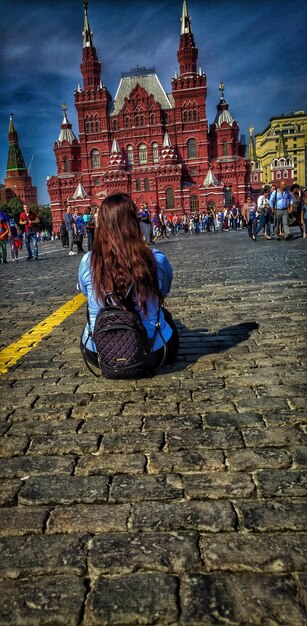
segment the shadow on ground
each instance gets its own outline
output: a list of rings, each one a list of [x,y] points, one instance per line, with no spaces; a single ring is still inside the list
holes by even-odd
[[[210,332],[205,328],[190,329],[179,321],[175,320],[179,335],[180,341],[178,355],[177,359],[172,367],[172,371],[177,371],[185,368],[189,363],[189,366],[197,362],[199,358],[211,354],[223,352],[249,339],[252,332],[259,328],[259,324],[254,321],[247,322],[225,327],[215,332]]]

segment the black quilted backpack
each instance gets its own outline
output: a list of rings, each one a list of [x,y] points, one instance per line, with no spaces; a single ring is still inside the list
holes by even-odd
[[[89,331],[89,338],[92,338],[96,346],[98,360],[102,375],[107,378],[116,379],[138,378],[147,376],[153,371],[149,367],[148,362],[157,333],[159,332],[163,340],[160,328],[160,305],[158,315],[154,337],[149,339],[147,333],[140,316],[136,311],[127,308],[127,302],[133,288],[132,283],[124,297],[114,293],[110,293],[105,296],[105,306],[98,312],[93,333],[90,326],[89,312],[87,308],[87,315]],[[85,357],[85,361],[91,372],[97,376],[88,363]],[[165,355],[166,357],[166,346],[164,342]]]

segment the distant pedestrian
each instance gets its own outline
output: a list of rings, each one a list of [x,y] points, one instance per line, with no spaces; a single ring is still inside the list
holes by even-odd
[[[25,242],[28,254],[27,261],[32,260],[33,256],[31,245],[33,242],[34,250],[34,260],[38,260],[38,249],[37,230],[37,226],[40,222],[39,218],[35,212],[31,210],[27,204],[24,204],[23,211],[20,215],[20,224],[24,226],[25,238]]]
[[[2,219],[0,219],[0,262],[4,264],[8,263],[7,262],[7,242],[9,234],[9,225],[8,220]]]
[[[10,217],[8,221],[9,225],[9,242],[10,242],[12,262],[17,262],[18,260],[18,256],[20,245],[22,241],[22,234],[20,229],[16,223],[15,219]]]
[[[142,234],[146,243],[149,244],[151,240],[151,224],[150,213],[147,202],[143,202],[140,206],[140,208],[137,214],[140,224]]]
[[[248,234],[250,238],[253,238],[254,232],[257,226],[256,209],[256,205],[251,196],[249,196],[248,195],[246,204],[244,205],[245,211],[245,217],[247,225]]]
[[[238,224],[238,207],[237,209],[236,205],[233,205],[230,211],[230,221],[231,227],[233,230],[237,230]]]
[[[303,228],[302,210],[303,204],[300,192],[300,186],[296,183],[290,187],[290,192],[292,196],[293,204],[293,211],[291,215],[296,221],[296,223],[299,227],[301,232],[301,236],[303,236],[304,229]]]
[[[266,219],[267,214],[270,210],[270,206],[268,198],[269,191],[263,188],[262,192],[257,201],[257,211],[258,223],[253,233],[253,240],[256,240],[256,237],[261,230],[264,230],[264,237],[269,240],[271,240],[270,231],[270,223]]]
[[[292,197],[290,193],[286,188],[286,183],[283,181],[281,181],[278,189],[272,192],[270,196],[270,206],[273,211],[275,218],[275,222],[274,226],[275,230],[275,239],[280,239],[281,232],[280,229],[283,228],[283,235],[286,240],[293,238],[290,232],[289,223],[289,211],[291,212],[293,208],[293,201]]]
[[[74,235],[74,224],[72,212],[72,207],[68,206],[67,205],[64,215],[64,220],[68,237],[68,242],[69,256],[74,255],[77,253],[73,251]]]
[[[74,229],[74,234],[77,247],[77,252],[78,254],[83,253],[85,252],[83,248],[83,239],[86,231],[85,226],[82,213],[81,212],[80,208],[76,208],[73,215]]]

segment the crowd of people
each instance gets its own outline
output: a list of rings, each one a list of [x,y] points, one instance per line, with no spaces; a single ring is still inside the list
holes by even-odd
[[[302,237],[307,238],[307,191],[302,190],[298,184],[293,184],[289,191],[282,180],[277,188],[273,183],[269,188],[264,188],[256,202],[250,194],[242,208],[234,204],[230,207],[217,211],[213,208],[187,213],[178,207],[177,211],[165,213],[163,208],[150,212],[147,202],[143,202],[137,210],[137,216],[144,240],[148,245],[160,238],[182,235],[197,235],[201,233],[213,233],[234,230],[246,229],[249,237],[255,242],[262,231],[266,240],[292,239],[290,226],[295,225],[299,227]],[[65,207],[62,224],[58,233],[40,229],[40,221],[38,215],[25,203],[18,222],[0,210],[0,263],[7,263],[7,242],[10,246],[12,262],[17,262],[19,253],[24,244],[28,253],[27,261],[38,260],[38,242],[57,239],[61,240],[63,248],[67,249],[70,256],[85,253],[84,242],[86,238],[87,251],[91,251],[97,222],[97,206],[88,206],[83,213],[80,208]]]

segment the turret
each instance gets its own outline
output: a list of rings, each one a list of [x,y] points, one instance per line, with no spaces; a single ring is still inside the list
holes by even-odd
[[[30,204],[37,204],[37,188],[32,185],[32,180],[28,173],[19,143],[18,135],[13,122],[13,115],[11,112],[9,124],[8,135],[9,143],[7,165],[7,175],[5,179],[6,195],[8,200],[12,197],[19,197],[21,200]]]
[[[65,103],[62,105],[63,115],[63,119],[59,136],[55,144],[54,149],[57,165],[58,174],[61,176],[68,176],[80,172],[81,167],[80,158],[80,145],[72,129],[72,124],[68,122],[67,113],[67,107]]]

